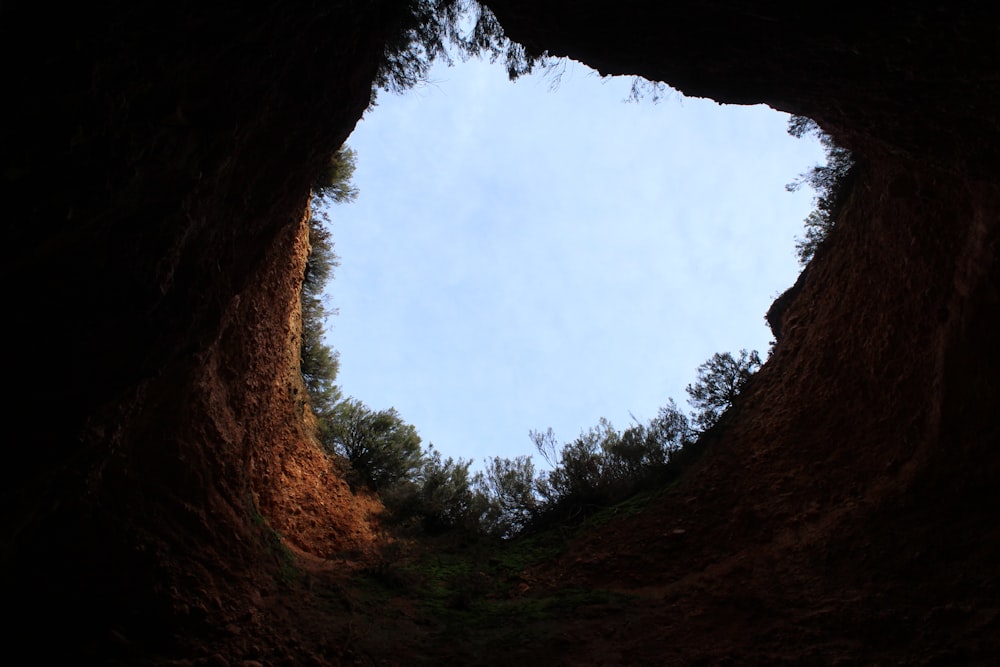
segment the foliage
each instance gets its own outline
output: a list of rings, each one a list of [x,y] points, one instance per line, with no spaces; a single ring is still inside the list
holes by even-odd
[[[675,93],[670,87],[663,83],[658,81],[649,80],[639,76],[634,76],[632,80],[629,93],[625,99],[626,103],[638,103],[648,98],[654,105]]]
[[[405,423],[394,408],[374,411],[358,399],[346,399],[337,404],[326,417],[327,427],[322,435],[327,446],[335,452],[346,457],[362,482],[374,490],[387,489],[405,479],[415,477],[422,465],[421,439],[412,425]]]
[[[514,459],[495,457],[487,461],[485,477],[480,479],[481,496],[488,500],[486,510],[482,518],[482,528],[485,532],[502,537],[510,537],[524,529],[534,517],[538,508],[538,500],[535,489],[536,485],[535,468],[529,456],[519,456]]]
[[[796,240],[796,252],[800,265],[806,266],[834,226],[838,211],[848,190],[855,165],[855,161],[850,151],[839,145],[811,119],[803,116],[790,116],[787,132],[794,137],[816,136],[823,146],[826,160],[825,164],[817,165],[786,186],[789,191],[795,191],[805,184],[814,190],[816,207],[805,219],[805,236]]]
[[[529,436],[539,453],[551,467],[558,465],[558,458],[559,444],[551,427],[544,433],[533,430],[529,431]]]
[[[737,359],[730,353],[716,353],[708,360],[698,367],[696,383],[687,385],[686,390],[690,397],[689,402],[699,411],[691,417],[699,431],[703,432],[717,423],[722,414],[731,406],[750,378],[762,366],[758,351],[749,352],[742,348]]]
[[[303,293],[309,297],[317,300],[318,304],[309,304],[315,309],[309,312],[310,316],[324,318],[330,314],[326,309],[322,301],[323,292],[326,284],[333,276],[333,269],[339,265],[339,258],[333,251],[332,233],[323,225],[323,214],[316,210],[315,204],[309,218],[309,236],[310,252],[306,264],[303,279]]]
[[[331,452],[345,458],[349,465],[348,480],[355,486],[362,485],[378,493],[387,510],[386,522],[397,527],[416,526],[430,534],[455,529],[479,532],[482,518],[488,512],[489,502],[480,491],[480,476],[470,474],[471,460],[444,458],[431,444],[424,452],[421,448],[421,440],[414,427],[404,422],[395,409],[373,410],[357,399],[349,398],[340,402],[321,417],[320,438]]]
[[[317,178],[312,190],[314,197],[318,199],[320,203],[347,203],[352,202],[358,197],[358,189],[353,185],[352,180],[356,168],[357,156],[355,151],[349,147],[342,145],[331,157],[324,169]]]
[[[646,429],[646,445],[644,454],[646,465],[664,465],[669,462],[670,455],[682,448],[694,435],[689,420],[677,407],[674,401],[671,397],[665,406],[660,408],[657,415],[650,423]]]
[[[573,502],[583,504],[599,501],[603,489],[610,485],[613,475],[611,468],[611,451],[620,436],[608,420],[601,418],[598,425],[580,434],[575,440],[564,445],[560,454],[559,464],[540,481],[539,491],[549,504],[560,502]]]
[[[696,438],[717,422],[723,412],[731,406],[749,379],[762,365],[758,353],[741,350],[737,358],[728,353],[716,354],[698,368],[698,380],[687,388],[694,411],[688,419],[671,398],[646,425],[638,421],[620,432],[605,418],[573,440],[560,446],[552,430],[528,432],[535,448],[552,469],[537,474],[529,457],[518,457],[512,460],[495,457],[487,461],[486,483],[481,492],[490,505],[481,522],[485,531],[506,538],[552,523],[589,513],[622,501],[646,489],[655,488],[676,476],[683,465],[681,454],[696,449]]]
[[[619,433],[607,419],[601,418],[598,424],[561,448],[558,461],[552,470],[539,476],[535,488],[545,504],[545,510],[606,504],[621,499],[654,482],[666,470],[672,454],[682,448],[693,434],[686,418],[671,399],[648,424],[636,423]],[[554,439],[550,428],[548,433],[530,432],[538,451],[551,463]]]
[[[342,398],[341,390],[336,384],[339,367],[339,354],[324,343],[326,318],[335,313],[326,307],[324,296],[325,285],[332,278],[334,268],[339,266],[339,259],[333,249],[332,233],[324,226],[328,219],[322,205],[327,201],[338,203],[352,201],[357,195],[357,189],[350,181],[354,173],[356,158],[354,150],[343,146],[331,158],[327,172],[319,179],[314,187],[309,219],[309,236],[310,252],[306,262],[301,293],[302,333],[300,353],[300,368],[313,412],[318,416],[327,415]],[[320,430],[326,429],[326,421],[320,420]]]
[[[341,399],[341,391],[335,383],[339,370],[339,354],[324,343],[326,317],[330,314],[325,305],[323,297],[323,286],[338,262],[333,250],[329,232],[319,224],[315,216],[311,216],[309,226],[310,254],[307,261],[301,295],[302,333],[300,356],[300,368],[314,413],[320,414],[327,411]]]
[[[692,405],[700,410],[687,418],[670,399],[647,424],[637,422],[620,432],[605,418],[570,442],[559,446],[552,431],[528,432],[538,451],[552,468],[538,474],[530,456],[487,459],[485,473],[470,474],[471,460],[445,458],[431,446],[423,453],[416,430],[402,420],[394,409],[374,411],[355,399],[342,400],[320,420],[326,425],[321,435],[329,448],[349,461],[356,484],[363,484],[379,493],[388,510],[389,525],[412,526],[429,533],[458,530],[509,539],[535,529],[607,507],[675,478],[679,469],[673,460],[695,446],[697,436],[717,422],[761,364],[758,353],[741,350],[739,356],[718,353],[698,368],[698,381],[688,387]]]
[[[391,513],[391,519],[397,523],[416,521],[425,532],[434,533],[456,529],[478,533],[480,518],[487,510],[488,500],[478,491],[479,475],[470,475],[471,460],[445,458],[431,445],[422,457],[420,471],[411,478],[401,480],[382,492],[382,499]]]
[[[406,9],[401,15],[393,36],[387,42],[382,66],[376,76],[376,88],[393,92],[403,92],[426,80],[430,69],[437,60],[452,64],[452,51],[464,60],[473,57],[487,57],[491,62],[502,61],[512,80],[545,63],[545,54],[531,53],[522,46],[507,39],[498,21],[490,9],[476,0],[406,0]]]
[[[795,240],[795,249],[800,265],[804,266],[810,262],[819,246],[828,236],[834,225],[834,217],[824,215],[818,210],[812,210],[804,221],[804,235]]]

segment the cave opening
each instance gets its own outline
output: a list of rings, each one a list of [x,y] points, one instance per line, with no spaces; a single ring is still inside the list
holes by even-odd
[[[650,417],[670,397],[682,404],[696,367],[716,352],[756,349],[765,354],[772,336],[763,317],[774,298],[793,284],[800,269],[792,246],[813,203],[811,191],[786,192],[785,185],[824,158],[817,142],[788,136],[787,115],[766,107],[722,105],[672,92],[659,101],[629,102],[630,77],[604,77],[574,61],[510,82],[501,67],[474,59],[433,68],[424,85],[400,95],[383,94],[346,142],[358,154],[358,200],[327,209],[339,264],[328,286],[328,298],[340,315],[329,319],[327,343],[340,353],[339,383],[345,392],[375,407],[394,407],[443,453],[473,459],[477,468],[485,457],[532,454],[528,430],[551,427],[566,440],[605,417],[620,427]]]

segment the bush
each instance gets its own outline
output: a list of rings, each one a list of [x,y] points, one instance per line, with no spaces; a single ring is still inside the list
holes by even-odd
[[[487,56],[491,62],[503,61],[511,80],[530,72],[537,66],[546,64],[545,55],[530,52],[522,46],[507,39],[499,22],[487,6],[475,0],[407,0],[407,9],[402,15],[394,35],[387,40],[383,63],[377,74],[376,88],[400,93],[426,81],[428,72],[437,60],[452,63],[452,52],[456,52],[462,58]]]
[[[424,458],[419,478],[419,502],[416,509],[424,529],[430,533],[453,529],[461,529],[473,532],[479,531],[481,518],[488,510],[486,498],[474,486],[476,478],[470,475],[471,460],[444,458],[432,446]]]
[[[480,479],[481,494],[487,501],[486,511],[482,518],[482,527],[485,532],[502,537],[510,537],[524,529],[537,516],[538,506],[538,498],[536,494],[536,484],[535,469],[530,457],[519,456],[514,459],[494,457],[488,461],[485,477]]]
[[[797,138],[812,135],[818,137],[824,148],[826,160],[825,164],[814,167],[785,187],[793,192],[805,184],[814,189],[816,209],[809,214],[805,221],[805,236],[796,240],[796,252],[800,265],[805,266],[812,258],[835,224],[837,214],[847,193],[855,167],[854,157],[849,150],[836,144],[813,120],[802,116],[793,116],[789,118],[788,133]]]
[[[421,468],[422,461],[421,440],[414,427],[404,422],[393,407],[387,410],[373,411],[357,399],[347,399],[337,404],[325,417],[326,427],[323,431],[324,444],[334,452],[347,458],[361,482],[376,491],[387,489],[406,479],[412,479]]]
[[[697,381],[687,386],[686,390],[690,397],[689,402],[700,411],[693,414],[692,419],[700,433],[712,427],[726,410],[730,408],[751,377],[762,365],[757,351],[748,352],[742,348],[737,359],[730,353],[716,353],[708,360],[697,368]]]

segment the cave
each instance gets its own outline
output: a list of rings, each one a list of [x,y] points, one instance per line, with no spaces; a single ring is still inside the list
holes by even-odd
[[[459,641],[444,646],[410,626],[321,595],[329,570],[378,557],[377,499],[355,494],[324,458],[311,435],[298,376],[299,294],[308,247],[305,218],[315,177],[367,109],[386,50],[405,28],[412,1],[245,7],[136,3],[50,10],[38,4],[6,3],[3,8],[6,95],[3,157],[8,259],[3,263],[13,360],[9,479],[3,491],[5,628],[41,662],[70,659],[99,664],[256,665],[339,664],[992,664],[1000,650],[1000,459],[997,421],[1000,313],[1000,50],[993,12],[978,3],[832,9],[824,16],[790,3],[718,2],[651,5],[635,1],[488,0],[506,34],[531,52],[578,60],[604,75],[633,75],[728,104],[762,104],[811,119],[858,157],[859,168],[830,241],[769,315],[782,335],[724,431],[712,434],[681,485],[644,511],[595,528],[525,577],[526,586],[619,591],[625,601],[593,603],[486,653]],[[385,636],[359,640],[356,624],[385,621]],[[283,581],[288,557],[313,574],[304,580]]]

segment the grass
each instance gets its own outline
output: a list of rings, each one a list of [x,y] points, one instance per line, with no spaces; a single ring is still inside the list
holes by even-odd
[[[344,622],[345,645],[362,655],[405,654],[409,665],[451,664],[490,665],[497,656],[529,655],[560,635],[562,625],[584,618],[598,618],[625,613],[636,603],[636,597],[604,589],[588,589],[549,585],[537,572],[563,555],[575,539],[609,523],[642,513],[653,503],[676,487],[679,480],[642,491],[613,505],[596,510],[571,522],[557,524],[507,540],[470,535],[457,532],[390,542],[379,559],[358,575],[328,588],[315,589],[316,598]]]
[[[284,584],[290,584],[300,580],[301,574],[295,564],[295,558],[291,551],[285,543],[283,537],[280,532],[271,527],[269,522],[260,512],[255,503],[250,501],[251,523],[263,530],[269,551],[274,558],[279,568],[279,581]]]
[[[380,564],[355,583],[355,605],[386,617],[405,607],[410,622],[425,629],[432,645],[442,648],[461,646],[463,664],[473,664],[514,643],[520,645],[545,636],[552,624],[570,618],[582,608],[595,607],[613,610],[627,604],[629,597],[605,590],[551,589],[526,580],[523,576],[528,568],[550,561],[565,551],[568,542],[565,531],[555,529],[538,534],[509,540],[447,536],[422,540],[408,553],[401,553],[394,562]]]
[[[611,522],[616,519],[636,515],[644,511],[651,502],[667,493],[677,482],[670,485],[638,492],[622,501],[602,509],[585,518],[578,529],[581,532],[586,532]]]

